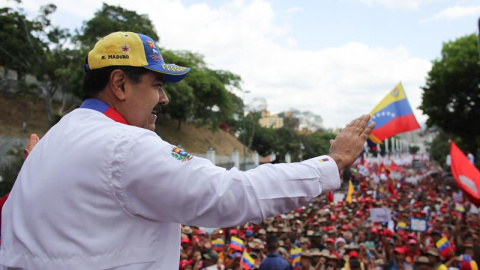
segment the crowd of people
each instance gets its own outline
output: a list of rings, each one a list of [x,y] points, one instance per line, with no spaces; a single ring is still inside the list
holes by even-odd
[[[212,229],[182,226],[180,269],[304,269],[328,270],[343,269],[347,270],[388,269],[448,269],[477,270],[480,253],[480,220],[477,208],[464,198],[463,193],[457,189],[452,179],[445,176],[445,172],[433,166],[427,158],[408,155],[391,159],[375,158],[356,163],[348,170],[343,171],[343,193],[321,195],[307,206],[290,213],[265,220],[259,224],[252,223],[237,227]],[[370,214],[379,211],[385,215]],[[349,193],[349,184],[354,188]]]

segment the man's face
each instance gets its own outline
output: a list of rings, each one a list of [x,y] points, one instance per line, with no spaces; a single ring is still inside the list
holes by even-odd
[[[326,269],[328,270],[332,270],[337,269],[337,262],[334,260],[328,260],[326,264]]]
[[[405,255],[397,252],[395,252],[395,258],[399,261],[404,261],[405,259]]]
[[[151,71],[141,77],[140,82],[136,83],[127,77],[124,85],[125,99],[122,105],[122,112],[120,112],[125,118],[129,124],[135,126],[151,130],[155,130],[155,122],[157,118],[157,114],[160,110],[162,105],[166,105],[170,102],[164,91],[164,78],[161,74]]]
[[[430,268],[428,264],[422,263],[418,264],[415,264],[415,269],[422,270],[428,270]]]
[[[430,263],[434,265],[438,262],[437,257],[433,255],[429,254],[427,254],[427,256],[429,260]]]

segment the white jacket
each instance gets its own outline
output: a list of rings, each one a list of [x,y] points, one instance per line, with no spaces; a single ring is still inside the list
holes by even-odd
[[[98,111],[79,108],[68,114],[43,137],[30,154],[23,166],[2,213],[0,265],[31,270],[83,270],[104,269],[129,270],[178,269],[180,244],[180,224],[209,227],[228,227],[252,221],[258,223],[266,218],[296,209],[306,204],[321,193],[337,189],[340,185],[338,168],[333,160],[325,155],[299,163],[266,165],[244,172],[235,169],[227,170],[216,166],[208,160],[180,152],[153,132],[143,129],[115,122]]]

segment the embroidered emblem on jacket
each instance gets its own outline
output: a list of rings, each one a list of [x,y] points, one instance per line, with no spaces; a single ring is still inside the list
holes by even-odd
[[[173,148],[173,149],[171,153],[171,156],[180,161],[183,162],[191,160],[193,157],[188,152],[184,151],[181,149],[177,147]]]

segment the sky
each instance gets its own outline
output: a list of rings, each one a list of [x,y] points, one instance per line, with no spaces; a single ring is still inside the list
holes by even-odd
[[[369,113],[398,82],[402,83],[417,120],[422,124],[428,119],[418,108],[421,103],[422,90],[433,61],[440,58],[442,44],[472,33],[478,33],[477,21],[480,16],[480,0],[300,0],[212,0],[158,0],[152,1],[106,0],[109,5],[118,5],[141,14],[147,14],[152,21],[160,38],[159,46],[173,50],[187,50],[202,54],[210,68],[228,70],[241,76],[243,95],[246,105],[259,97],[266,99],[269,112],[278,112],[293,109],[309,111],[322,116],[325,128],[341,128],[359,115]],[[53,23],[73,30],[80,28],[83,22],[92,18],[95,12],[101,8],[102,2],[97,0],[23,0],[21,5],[29,16],[34,16],[42,4],[53,3],[57,5],[57,10],[52,17]],[[17,6],[13,1],[1,0],[3,6]]]

